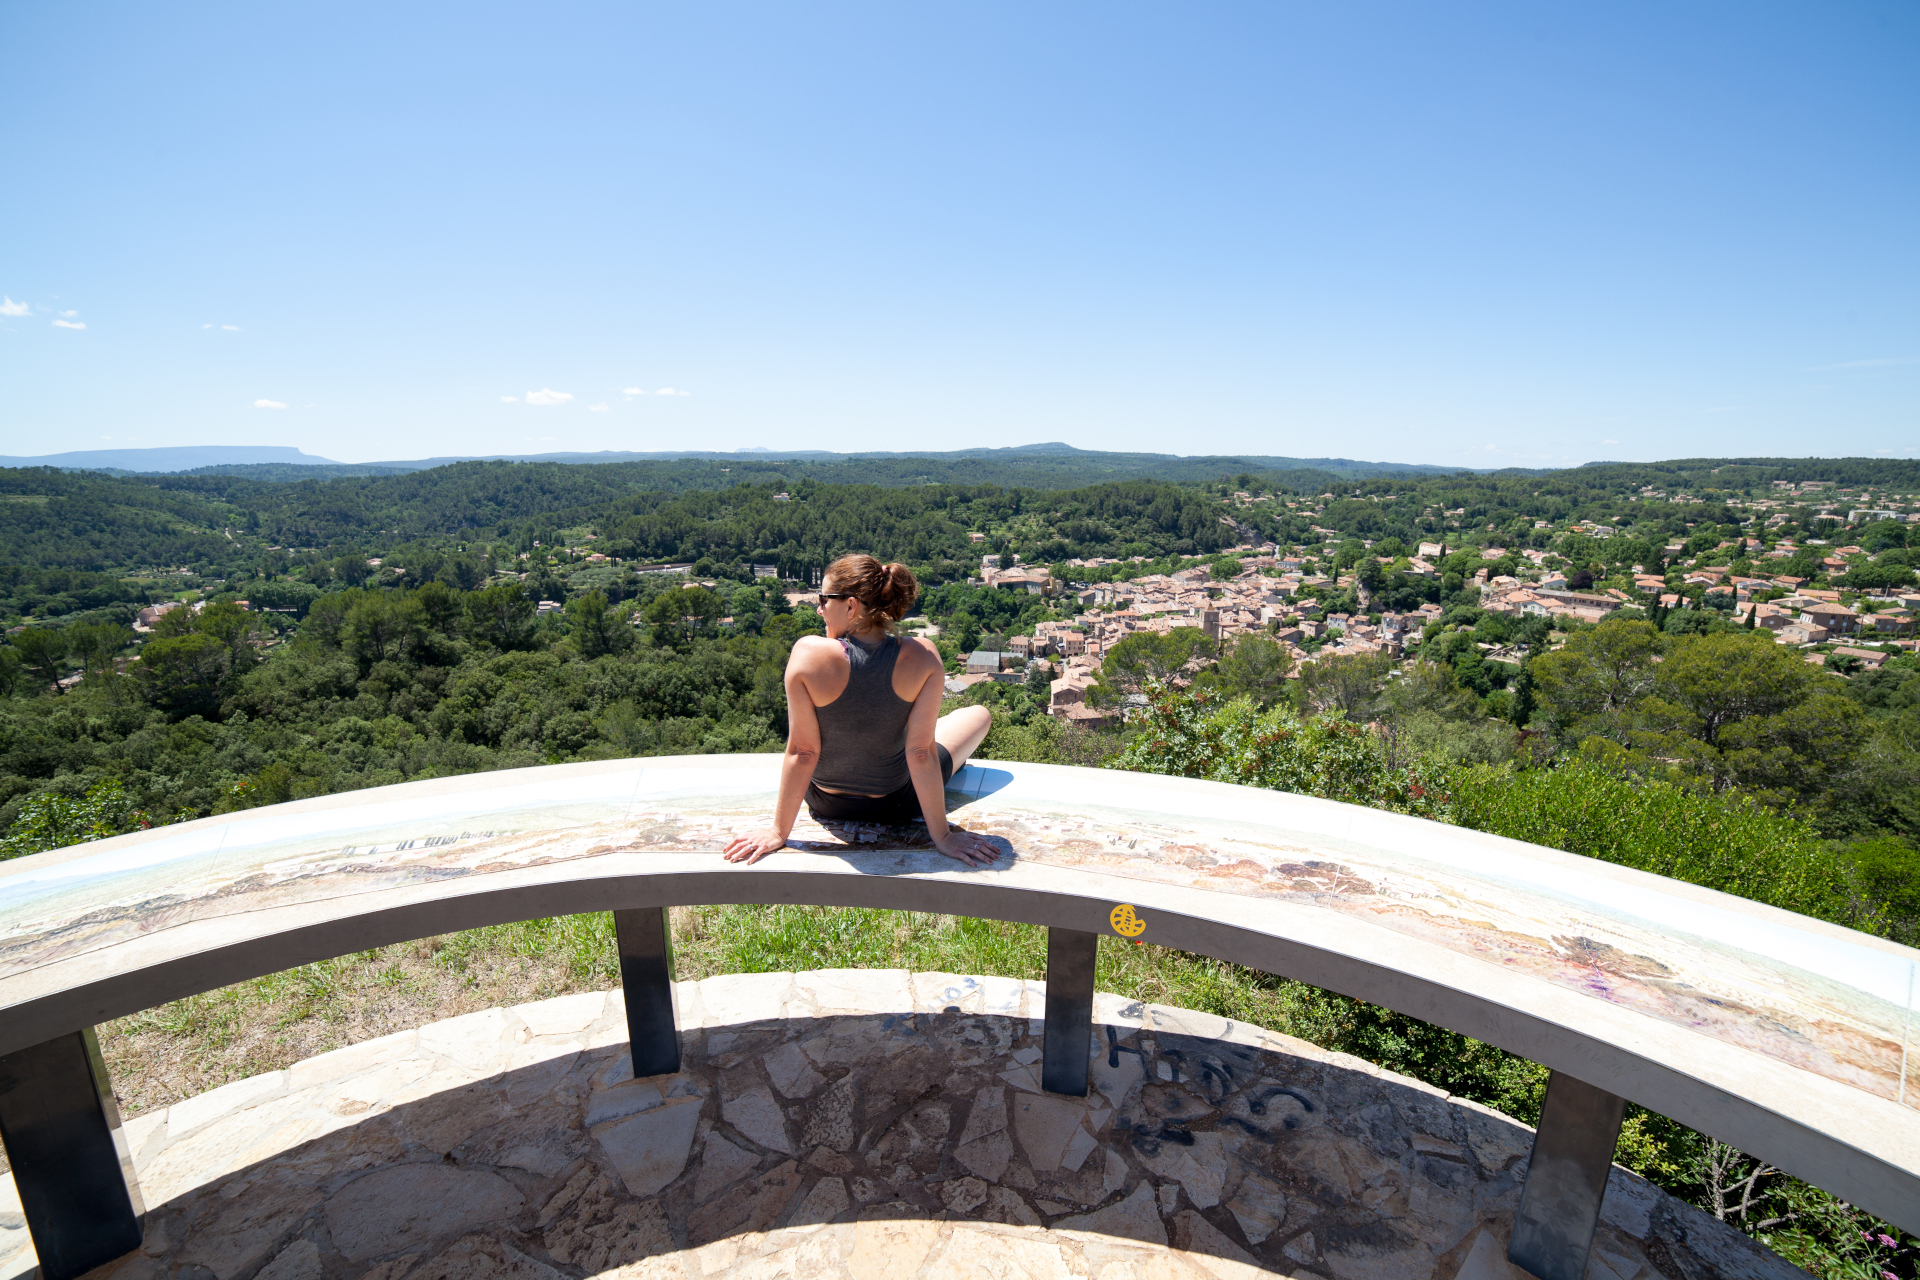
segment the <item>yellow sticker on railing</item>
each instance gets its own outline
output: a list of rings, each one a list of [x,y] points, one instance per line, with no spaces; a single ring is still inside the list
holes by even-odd
[[[1114,908],[1110,915],[1110,923],[1117,934],[1124,937],[1135,938],[1146,930],[1146,923],[1131,904],[1122,904]]]

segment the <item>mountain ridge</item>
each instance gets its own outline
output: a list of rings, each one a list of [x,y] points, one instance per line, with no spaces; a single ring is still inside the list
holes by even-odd
[[[923,458],[931,460],[1110,459],[1117,463],[1167,461],[1191,465],[1215,461],[1230,468],[1270,470],[1315,469],[1342,475],[1443,474],[1487,469],[1325,457],[1303,458],[1239,453],[1185,455],[1151,452],[1090,450],[1055,441],[1012,446],[940,451],[865,450],[844,452],[809,449],[774,450],[763,447],[726,451],[704,450],[557,452],[518,454],[464,455],[342,463],[285,446],[186,446],[163,448],[76,451],[32,457],[0,456],[0,467],[51,466],[71,470],[96,470],[143,474],[167,474],[253,466],[349,468],[363,474],[422,470],[468,462],[548,462],[572,465],[686,460],[797,461],[818,462]]]
[[[167,474],[213,465],[341,465],[334,460],[307,454],[295,446],[228,446],[206,445],[73,451],[39,456],[0,456],[0,466],[15,467],[49,466],[72,470],[124,470],[144,474]],[[137,464],[164,462],[174,465],[144,467]]]

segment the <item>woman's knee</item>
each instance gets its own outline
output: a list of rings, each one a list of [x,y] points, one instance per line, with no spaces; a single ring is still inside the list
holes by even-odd
[[[976,705],[958,708],[939,718],[936,728],[936,738],[950,746],[973,736],[985,733],[991,727],[991,713],[984,707]]]
[[[985,731],[991,724],[991,712],[984,706],[975,705],[956,709],[952,716],[955,726],[967,732]]]

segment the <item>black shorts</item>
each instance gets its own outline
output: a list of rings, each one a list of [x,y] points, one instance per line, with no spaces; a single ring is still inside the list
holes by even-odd
[[[862,822],[895,825],[903,825],[922,818],[922,810],[913,784],[912,780],[892,793],[876,797],[837,794],[824,791],[811,783],[804,796],[807,807],[814,820],[824,822]],[[951,754],[944,745],[936,743],[943,785],[950,780],[954,770]]]

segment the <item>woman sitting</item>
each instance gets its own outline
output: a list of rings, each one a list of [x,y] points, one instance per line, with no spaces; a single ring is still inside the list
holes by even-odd
[[[841,557],[827,570],[817,602],[827,635],[802,637],[794,646],[784,675],[790,726],[773,826],[754,835],[734,838],[724,852],[730,862],[753,863],[786,844],[803,798],[815,820],[901,824],[923,817],[936,849],[968,865],[987,865],[998,855],[986,838],[947,825],[944,784],[982,742],[992,722],[986,709],[974,705],[940,717],[945,678],[943,661],[930,641],[895,636],[891,628],[914,604],[919,586],[903,564],[883,565],[867,554]]]

